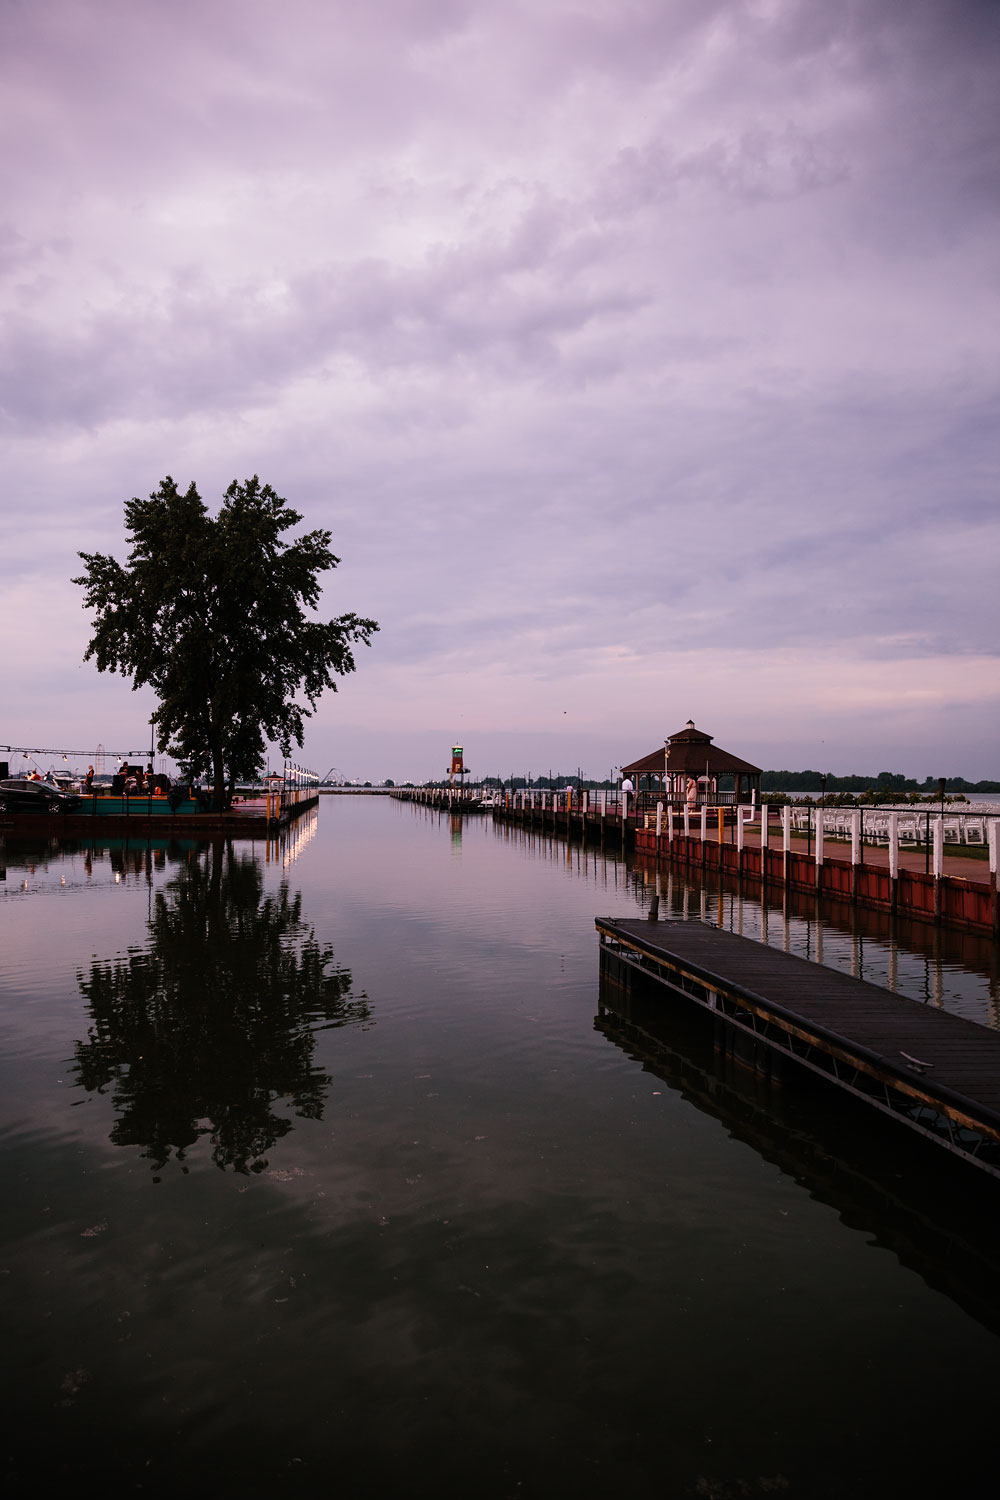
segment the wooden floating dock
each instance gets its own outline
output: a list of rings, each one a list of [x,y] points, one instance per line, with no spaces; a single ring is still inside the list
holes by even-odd
[[[711,1013],[721,1028],[716,1041],[760,1071],[780,1070],[784,1061],[810,1071],[996,1177],[1000,1177],[1000,1033],[892,993],[877,986],[698,922],[597,918],[602,962],[645,974],[669,992]]]

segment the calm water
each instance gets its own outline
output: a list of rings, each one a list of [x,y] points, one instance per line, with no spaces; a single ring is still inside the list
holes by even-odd
[[[806,1087],[769,1095],[751,1076],[718,1074],[700,1018],[668,1017],[654,995],[620,1015],[613,987],[600,986],[594,918],[646,908],[656,874],[469,817],[463,824],[387,799],[327,798],[286,846],[141,848],[0,845],[0,1074],[3,1134],[4,1457],[8,1487],[92,1479],[130,1493],[470,1496],[975,1496],[991,1481],[1000,1348],[1000,1269],[994,1184]],[[927,930],[890,944],[872,928],[754,904],[730,890],[690,888],[661,877],[661,915],[699,916],[843,967],[994,1025],[998,988],[989,945],[942,946]]]

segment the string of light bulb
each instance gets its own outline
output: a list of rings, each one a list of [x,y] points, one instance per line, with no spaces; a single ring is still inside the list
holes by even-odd
[[[99,750],[95,747],[80,750],[76,749],[65,750],[48,747],[28,747],[16,745],[0,745],[0,750],[20,754],[25,758],[32,756],[60,756],[66,762],[71,757],[89,757],[99,754],[121,760],[149,755],[149,746],[142,749],[131,749],[120,752],[105,749]]]

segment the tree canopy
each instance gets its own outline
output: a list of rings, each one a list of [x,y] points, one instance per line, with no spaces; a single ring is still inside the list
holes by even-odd
[[[159,750],[177,758],[191,775],[211,775],[217,808],[224,805],[227,786],[262,769],[267,741],[276,743],[287,758],[303,739],[303,725],[325,688],[336,691],[335,677],[354,671],[353,644],[369,644],[378,623],[349,612],[325,623],[306,616],[320,601],[320,575],[341,561],[330,550],[331,532],[316,529],[291,542],[283,536],[303,518],[258,477],[230,485],[217,516],[210,515],[193,482],[183,494],[169,474],[147,501],[133,497],[124,508],[130,551],[125,565],[104,554],[79,553],[87,571],[72,581],[85,588],[85,607],[94,612],[94,632],[83,659],[95,659],[99,671],[115,671],[132,679],[133,690],[149,684],[160,701],[153,718]]]

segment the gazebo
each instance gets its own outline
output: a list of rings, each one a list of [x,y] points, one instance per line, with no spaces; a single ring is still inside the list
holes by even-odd
[[[713,744],[713,737],[697,729],[689,719],[683,729],[668,737],[662,747],[622,767],[622,774],[635,778],[637,789],[657,793],[669,802],[699,805],[703,803],[724,804],[755,802],[759,799],[762,771],[741,758]]]

